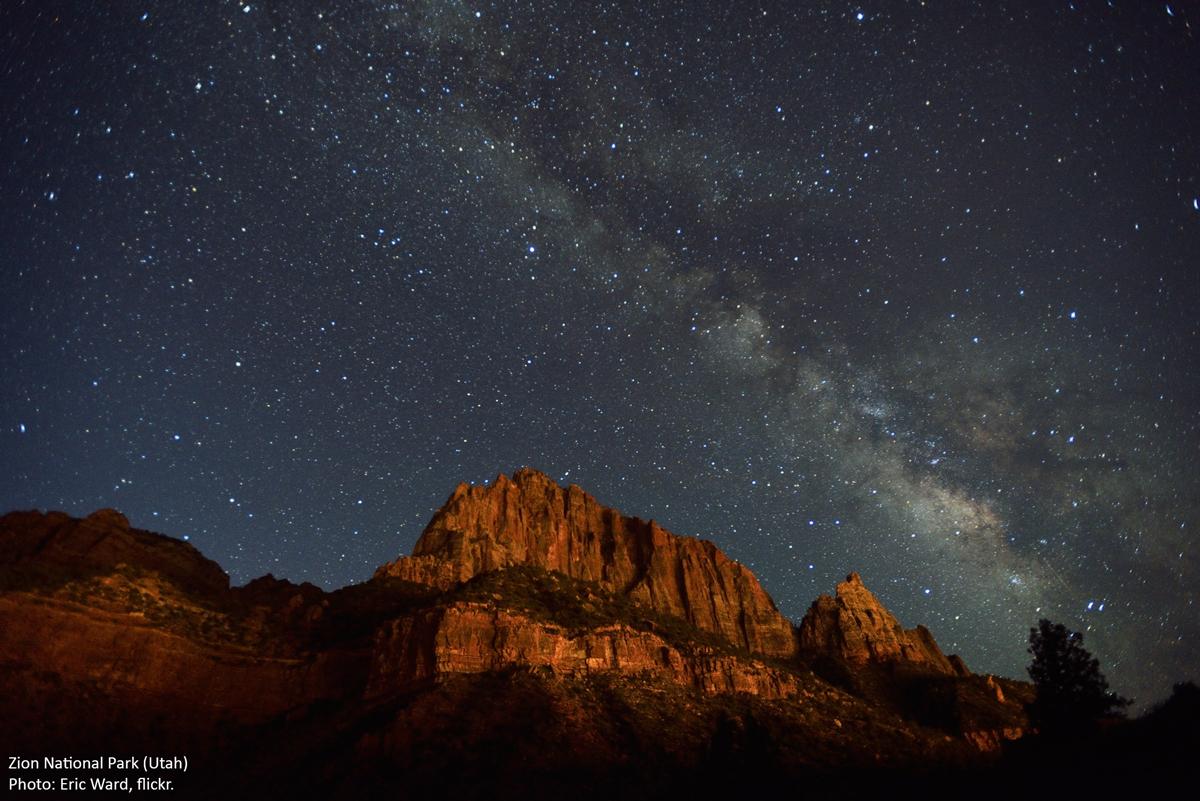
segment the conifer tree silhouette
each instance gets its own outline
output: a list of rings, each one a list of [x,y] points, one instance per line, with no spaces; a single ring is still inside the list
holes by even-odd
[[[1130,702],[1109,690],[1107,682],[1100,670],[1098,660],[1083,647],[1083,635],[1042,618],[1037,627],[1030,630],[1028,651],[1034,658],[1027,670],[1037,690],[1036,699],[1028,708],[1032,725],[1045,734],[1059,734],[1089,727],[1102,718],[1116,714]]]

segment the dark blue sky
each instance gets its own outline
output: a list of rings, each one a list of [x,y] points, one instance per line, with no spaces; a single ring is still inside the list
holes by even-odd
[[[1200,67],[1196,5],[1130,2],[783,4],[345,3],[38,3],[0,8],[0,276],[0,508],[123,509],[136,525],[188,538],[241,582],[266,572],[334,587],[367,578],[376,565],[406,552],[454,485],[530,465],[677,532],[708,537],[753,568],[787,614],[798,619],[815,596],[855,569],[908,626],[923,621],[974,669],[1022,676],[1028,630],[1043,615],[1083,629],[1116,690],[1150,702],[1200,663],[1196,367],[1200,237]]]

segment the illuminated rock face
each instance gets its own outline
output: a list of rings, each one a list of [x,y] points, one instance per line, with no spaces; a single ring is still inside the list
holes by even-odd
[[[894,664],[946,675],[963,675],[968,672],[960,658],[944,656],[929,630],[922,626],[906,630],[863,583],[858,573],[852,573],[836,587],[836,596],[821,595],[816,599],[799,626],[799,644],[802,652],[836,656],[851,664]]]
[[[669,682],[711,694],[745,693],[765,699],[787,698],[801,692],[799,679],[793,673],[704,647],[680,650],[655,633],[615,624],[572,634],[557,626],[484,603],[458,603],[412,617],[393,620],[376,630],[366,697],[381,695],[443,675],[489,673],[512,668],[545,669],[559,677],[576,678],[607,672],[636,675],[648,680]]]
[[[397,606],[389,588],[365,586],[335,594],[266,576],[234,589],[220,567],[183,541],[131,528],[126,517],[112,510],[102,510],[80,520],[60,513],[17,512],[0,519],[0,663],[122,699],[121,704],[190,710],[177,720],[198,729],[225,723],[260,723],[288,710],[315,703],[349,703],[406,692],[453,675],[540,668],[565,679],[608,673],[645,677],[709,694],[744,693],[766,699],[786,698],[798,693],[798,676],[728,646],[673,639],[637,613],[634,620],[571,629],[526,613],[503,596],[464,600],[434,590]],[[655,526],[628,522],[680,548],[686,561],[695,547],[704,555],[720,554],[711,545],[672,537]],[[754,578],[721,556],[732,577]],[[430,527],[450,518],[445,509]],[[12,671],[1,678],[20,680]],[[607,519],[622,519],[605,509]]]
[[[523,765],[571,769],[602,753],[603,770],[626,770],[632,759],[653,775],[665,764],[686,773],[726,747],[747,748],[769,729],[795,766],[873,764],[885,753],[904,760],[991,750],[1020,733],[1032,688],[1025,684],[970,675],[960,661],[944,656],[926,629],[904,630],[855,575],[815,602],[795,633],[750,572],[706,541],[672,535],[657,525],[607,509],[578,487],[563,488],[539,472],[524,470],[484,487],[459,486],[428,526],[413,555],[383,566],[372,581],[331,592],[266,576],[239,587],[187,542],[133,528],[121,513],[104,509],[80,520],[61,513],[17,512],[0,517],[0,713],[10,725],[0,728],[0,750],[69,753],[163,750],[230,767],[193,797],[208,797],[251,772],[273,787],[280,765],[314,767],[305,780],[327,788],[331,776],[362,775],[373,781],[398,771],[439,782],[465,755],[494,752],[498,743],[521,742]],[[530,720],[562,734],[546,736]]]
[[[674,535],[654,522],[626,516],[601,504],[577,486],[561,487],[539,471],[524,468],[509,478],[501,474],[490,486],[459,485],[425,530],[412,555],[382,566],[375,575],[396,577],[444,589],[485,572],[516,565],[531,565],[596,583],[608,591],[624,595],[659,612],[681,618],[701,630],[717,633],[739,648],[768,656],[786,658],[795,654],[794,629],[748,569],[705,540]]]

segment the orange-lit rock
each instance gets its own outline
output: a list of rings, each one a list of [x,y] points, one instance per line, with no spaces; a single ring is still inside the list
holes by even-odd
[[[181,798],[210,798],[244,786],[273,798],[286,778],[292,795],[363,798],[362,782],[423,797],[485,754],[497,757],[461,786],[461,797],[491,797],[512,770],[519,788],[540,786],[539,770],[566,777],[590,763],[599,775],[693,776],[698,766],[713,765],[717,775],[754,760],[784,771],[976,757],[1020,733],[1031,688],[1024,683],[974,676],[942,653],[924,628],[906,632],[855,576],[838,587],[837,597],[818,599],[800,629],[803,652],[796,654],[792,629],[748,570],[711,545],[603,507],[577,487],[564,488],[527,469],[484,488],[459,487],[429,525],[413,556],[382,567],[374,580],[332,592],[267,576],[231,589],[226,573],[186,542],[133,528],[122,514],[106,509],[79,520],[60,513],[19,512],[0,517],[0,748],[10,753],[187,753],[200,763]]]
[[[461,603],[437,608],[414,617],[393,620],[376,631],[367,696],[381,694],[444,674],[493,672],[512,667],[544,668],[560,676],[575,677],[608,671],[685,685],[709,693],[747,693],[771,700],[798,693],[799,684],[794,674],[709,649],[697,649],[685,654],[656,634],[622,625],[603,626],[573,636],[560,627],[486,604]]]
[[[522,468],[511,479],[501,474],[490,486],[459,485],[427,527],[411,555],[380,567],[376,576],[394,576],[444,589],[484,572],[514,565],[533,565],[595,583],[609,591],[624,594],[660,612],[682,618],[698,628],[720,634],[737,647],[773,657],[790,657],[795,651],[793,628],[747,568],[729,558],[709,541],[672,534],[654,522],[624,515],[600,504],[576,485],[562,488],[541,472]]]
[[[836,656],[850,663],[897,664],[947,675],[963,675],[967,670],[961,659],[954,663],[942,653],[929,630],[922,626],[905,630],[899,622],[864,585],[858,573],[853,573],[836,586],[836,596],[821,595],[814,602],[799,626],[799,648],[808,653]]]

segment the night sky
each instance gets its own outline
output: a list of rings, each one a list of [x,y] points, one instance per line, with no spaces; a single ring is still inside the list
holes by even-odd
[[[678,533],[705,536],[751,567],[788,616],[798,620],[814,597],[855,569],[907,626],[923,622],[973,669],[1024,677],[1028,631],[1042,615],[1081,629],[1116,691],[1152,703],[1200,665],[1200,479],[1200,276],[1200,8],[1185,2],[664,3],[246,2],[8,3],[0,11],[0,508],[122,509],[137,526],[188,538],[240,583],[267,572],[332,588],[368,578],[377,565],[407,551],[454,486],[530,465]]]

